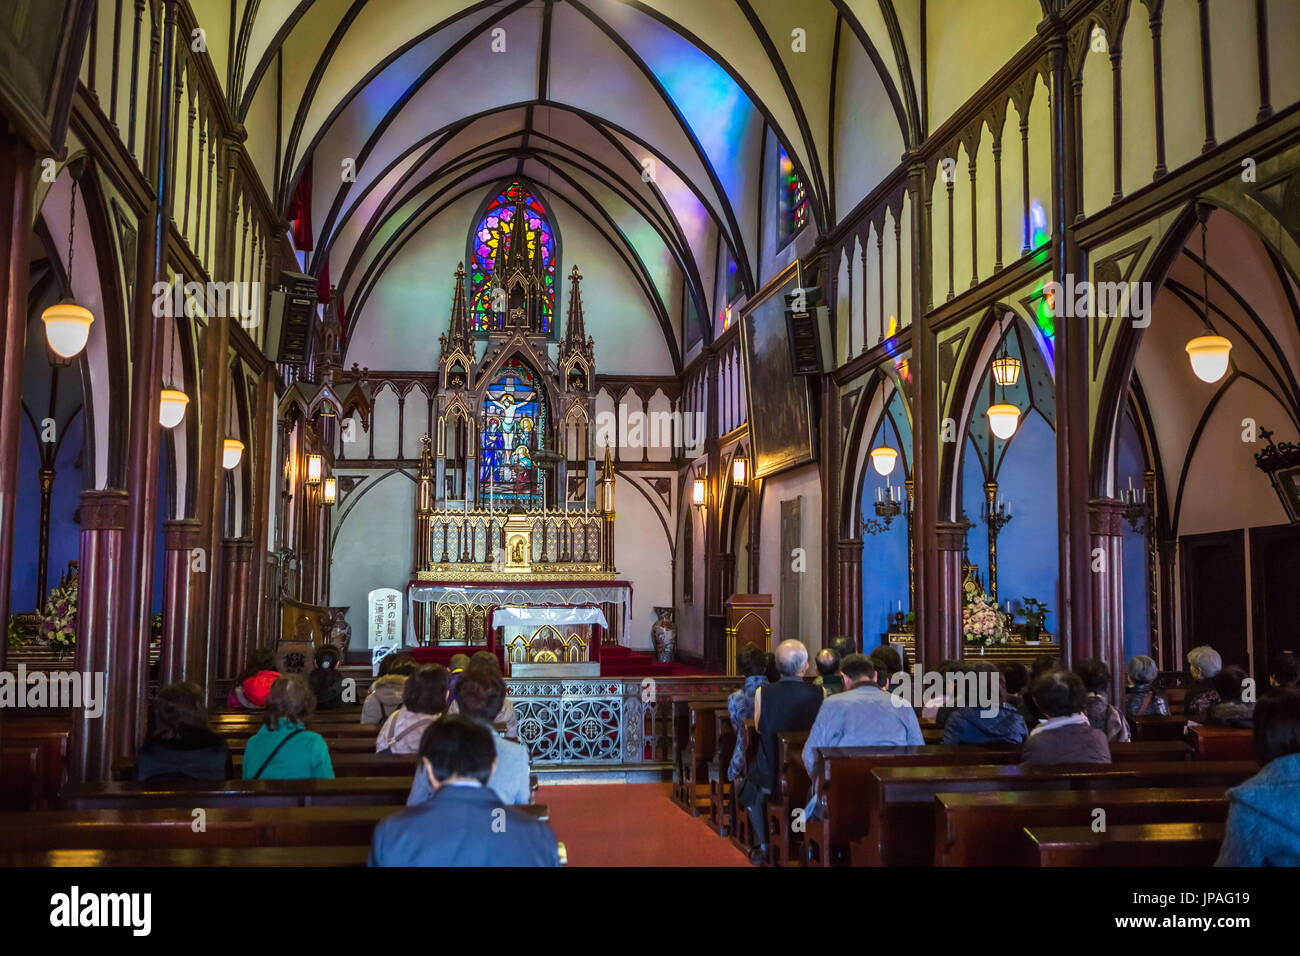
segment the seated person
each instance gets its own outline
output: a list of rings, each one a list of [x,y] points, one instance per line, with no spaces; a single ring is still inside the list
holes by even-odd
[[[338,649],[331,644],[324,644],[315,651],[315,667],[308,676],[308,682],[317,700],[317,709],[333,709],[343,705],[343,678],[339,671],[340,657]]]
[[[1246,677],[1244,670],[1234,665],[1229,665],[1221,670],[1214,678],[1213,684],[1219,700],[1210,706],[1206,713],[1206,723],[1210,725],[1241,728],[1253,727],[1255,703],[1243,701],[1243,690]]]
[[[1022,764],[1041,765],[1084,763],[1111,763],[1109,745],[1104,733],[1091,725],[1084,711],[1087,696],[1081,681],[1073,672],[1057,669],[1040,676],[1031,687],[1031,695],[1043,718],[1030,732],[1022,750]]]
[[[1136,655],[1129,663],[1127,671],[1129,682],[1125,698],[1125,713],[1130,717],[1150,715],[1161,716],[1168,716],[1169,712],[1168,698],[1162,693],[1155,690],[1154,683],[1158,675],[1158,668],[1155,660],[1146,655]]]
[[[1215,866],[1300,866],[1300,691],[1292,687],[1267,691],[1259,700],[1254,715],[1254,743],[1255,757],[1261,768],[1255,776],[1227,792],[1229,807],[1224,840]]]
[[[257,648],[250,656],[248,665],[235,680],[227,700],[227,707],[231,709],[263,709],[266,705],[267,694],[279,675],[274,652],[268,648]]]
[[[448,715],[430,725],[421,739],[419,773],[430,793],[429,798],[381,821],[374,831],[369,860],[370,866],[557,866],[560,862],[558,845],[549,825],[505,804],[489,785],[497,763],[494,747],[500,738],[480,721],[464,716]]]
[[[361,724],[382,724],[392,712],[401,706],[403,689],[406,679],[417,668],[417,663],[411,653],[391,653],[380,661],[378,676],[370,685],[366,699],[363,704]]]
[[[403,689],[403,706],[390,715],[381,728],[376,740],[376,753],[415,754],[424,730],[444,713],[448,705],[449,673],[439,664],[428,664],[420,667],[406,679]]]
[[[767,857],[767,838],[765,798],[778,785],[778,735],[783,732],[810,730],[824,700],[835,700],[825,697],[820,688],[802,679],[808,664],[807,648],[800,641],[791,639],[782,642],[777,646],[774,657],[781,676],[778,680],[758,688],[755,694],[755,725],[760,740],[754,765],[745,777],[737,799],[749,814],[758,845],[750,850],[751,863],[760,864]]]
[[[454,702],[456,688],[459,678],[469,666],[471,662],[469,655],[462,653],[457,653],[451,657],[448,665],[448,669],[450,673],[450,695]]]
[[[1208,645],[1203,645],[1194,648],[1186,655],[1192,682],[1187,689],[1184,701],[1184,713],[1189,721],[1204,721],[1210,707],[1220,699],[1213,685],[1213,679],[1222,668],[1222,660],[1218,652]]]
[[[1062,669],[1062,663],[1059,657],[1049,654],[1037,656],[1030,668],[1029,682],[1023,693],[1023,711],[1027,727],[1031,732],[1037,723],[1044,718],[1033,698],[1032,689],[1035,682],[1045,674],[1058,669]]]
[[[1292,688],[1300,686],[1300,659],[1289,650],[1278,655],[1270,662],[1269,673],[1269,686],[1277,688]]]
[[[754,644],[746,642],[736,654],[736,664],[740,675],[744,677],[744,686],[731,693],[728,698],[728,713],[733,726],[736,730],[736,741],[728,768],[728,779],[733,781],[743,776],[746,769],[745,738],[741,730],[745,720],[754,719],[754,698],[758,688],[768,683],[765,674],[766,654]]]
[[[513,704],[507,697],[501,711],[494,717],[493,724],[506,724],[505,736],[509,739],[518,740],[517,715]],[[483,666],[495,671],[498,676],[503,676],[499,660],[493,653],[486,651],[479,651],[471,658],[467,658],[466,669],[478,666]],[[458,712],[454,700],[454,689],[452,695],[453,701],[447,712],[453,714]],[[452,664],[456,663],[457,657],[464,659],[465,655],[457,655],[452,658]],[[453,687],[456,682],[452,680]]]
[[[966,705],[956,708],[945,723],[941,743],[948,744],[1021,744],[1028,735],[1023,716],[1006,698],[1002,674],[992,661],[968,661],[966,675],[975,675],[975,682],[967,680],[965,689],[967,696]],[[971,689],[988,696],[970,700]]]
[[[869,655],[875,668],[877,685],[883,690],[889,690],[891,681],[893,677],[903,671],[902,659],[900,654],[896,648],[887,644],[882,644],[873,649]]]
[[[815,679],[814,684],[822,687],[824,693],[827,697],[845,690],[844,681],[839,671],[841,660],[840,655],[831,648],[822,648],[815,657],[815,665],[819,676]]]
[[[845,685],[845,691],[826,699],[818,711],[802,753],[802,759],[811,779],[815,781],[820,777],[821,763],[816,753],[818,747],[870,746],[921,746],[924,742],[914,709],[909,705],[900,706],[901,700],[877,686],[875,668],[869,656],[854,653],[847,656],[840,667]]]
[[[1074,672],[1084,685],[1086,695],[1084,711],[1093,727],[1105,733],[1108,741],[1126,742],[1130,740],[1130,729],[1124,716],[1109,702],[1110,674],[1108,666],[1100,659],[1088,658],[1075,663]]]
[[[487,785],[507,804],[525,804],[531,802],[529,755],[524,745],[506,739],[491,731],[492,720],[501,710],[506,690],[504,680],[497,670],[483,666],[470,666],[461,676],[456,686],[455,701],[459,714],[481,721],[490,730],[496,750],[496,762]],[[427,775],[417,770],[407,802],[408,807],[429,800],[433,794]],[[435,726],[452,715],[450,707],[446,716],[435,722]]]
[[[1024,663],[1017,661],[1011,661],[1000,664],[999,669],[1003,679],[1003,687],[1005,691],[1004,700],[1024,716],[1025,710],[1025,693],[1030,681],[1029,670]]]
[[[158,691],[153,707],[154,730],[139,749],[136,762],[136,778],[142,781],[171,781],[188,779],[221,780],[231,779],[233,775],[229,751],[225,740],[208,727],[209,718],[201,689],[196,683],[180,681]]]
[[[247,742],[242,767],[243,779],[309,779],[334,777],[328,746],[321,735],[305,728],[315,708],[315,700],[305,678],[297,673],[277,678],[268,695],[263,727]]]
[[[946,659],[940,662],[937,671],[943,678],[943,698],[937,701],[928,699],[923,700],[922,715],[928,719],[932,720],[937,728],[943,728],[949,716],[955,708],[955,703],[951,690],[955,676],[961,673],[965,667],[962,660]]]

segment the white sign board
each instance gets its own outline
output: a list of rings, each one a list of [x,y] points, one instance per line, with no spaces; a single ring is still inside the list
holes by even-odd
[[[402,619],[402,593],[396,589],[390,588],[379,588],[368,593],[368,648],[374,648],[378,646],[399,645],[403,644]]]

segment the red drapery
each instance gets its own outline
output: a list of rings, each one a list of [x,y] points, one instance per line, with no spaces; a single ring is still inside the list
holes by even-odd
[[[312,166],[310,158],[305,165],[289,201],[286,217],[293,222],[292,234],[295,246],[299,251],[311,252],[314,246],[311,215]]]

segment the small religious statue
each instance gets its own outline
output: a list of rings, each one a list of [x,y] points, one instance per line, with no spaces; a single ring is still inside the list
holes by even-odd
[[[513,543],[511,555],[513,564],[521,564],[525,563],[524,545],[522,540],[517,540]]]
[[[673,661],[675,656],[676,632],[673,607],[653,607],[656,618],[652,625],[651,636],[657,662],[664,663]]]

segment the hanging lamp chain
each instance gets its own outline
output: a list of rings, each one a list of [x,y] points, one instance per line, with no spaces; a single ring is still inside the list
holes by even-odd
[[[76,199],[78,180],[73,176],[71,186],[70,197],[70,210],[68,240],[68,283],[69,295],[71,298],[71,290],[75,249],[74,238],[75,230]]]
[[[1210,328],[1208,298],[1208,266],[1207,243],[1207,227],[1208,215],[1202,215],[1201,220],[1202,271],[1203,283],[1203,317],[1207,330],[1214,331]]]

